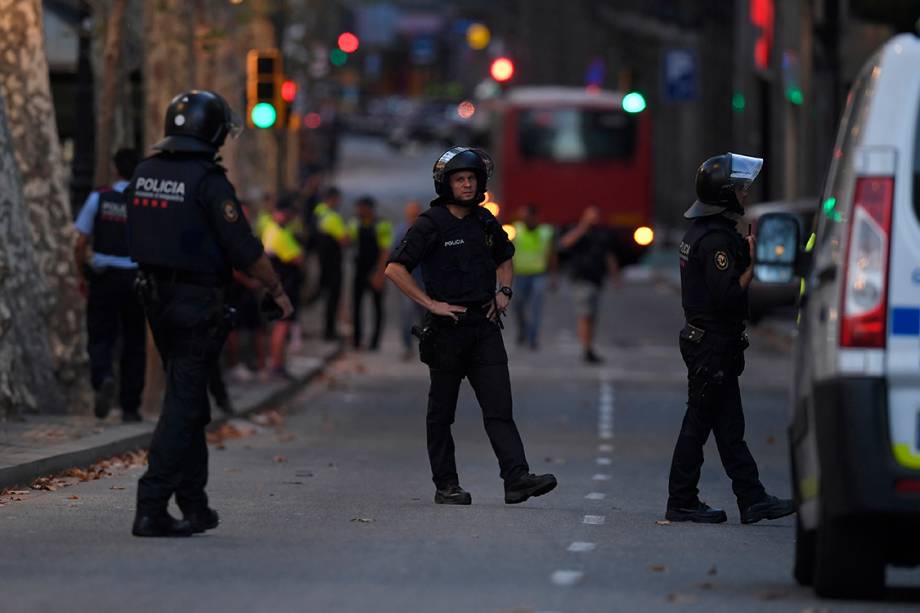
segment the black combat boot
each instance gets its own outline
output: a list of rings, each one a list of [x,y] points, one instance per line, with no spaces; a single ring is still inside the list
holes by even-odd
[[[710,507],[702,501],[698,501],[697,505],[683,508],[675,507],[669,507],[666,512],[666,519],[670,521],[679,522],[683,522],[688,521],[698,523],[722,523],[727,521],[727,516],[724,510]]]
[[[750,524],[758,522],[764,519],[773,520],[793,514],[796,510],[793,501],[789,499],[780,499],[774,496],[768,495],[764,499],[741,510],[741,524]]]
[[[458,485],[450,485],[443,489],[437,489],[434,500],[436,504],[463,505],[470,505],[472,501],[471,495]]]
[[[184,520],[188,522],[191,526],[193,533],[199,533],[216,528],[219,524],[219,517],[216,511],[210,508],[206,507],[202,510],[184,514]]]
[[[96,417],[100,419],[105,419],[108,415],[114,399],[116,388],[116,381],[110,376],[105,378],[100,387],[95,394],[94,412]]]
[[[160,513],[144,513],[138,512],[135,518],[132,530],[132,535],[140,537],[189,537],[193,532],[192,526],[187,520],[177,520],[164,511]]]
[[[521,503],[532,497],[541,496],[553,490],[557,485],[557,481],[554,475],[550,474],[539,475],[531,474],[526,474],[512,482],[505,484],[505,504],[516,504]]]

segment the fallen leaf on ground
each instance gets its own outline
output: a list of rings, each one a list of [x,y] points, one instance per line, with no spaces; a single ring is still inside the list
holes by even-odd
[[[254,415],[249,419],[254,423],[263,426],[281,426],[284,422],[284,418],[276,409],[270,409]]]
[[[29,494],[29,491],[25,490],[12,490],[7,493],[10,495],[16,496],[20,496]]]
[[[79,496],[73,495],[67,497],[68,500],[78,500],[79,498]]]
[[[280,455],[276,455],[275,457],[274,455],[273,461],[277,463],[285,463],[288,459],[284,456]]]
[[[672,522],[668,520],[656,520],[656,525],[662,526],[671,525]]]
[[[704,590],[711,590],[715,588],[714,584],[710,582],[704,582],[697,584],[697,588]]]
[[[782,589],[772,589],[770,590],[766,590],[756,593],[755,597],[761,600],[769,601],[782,599],[787,597],[791,594],[788,590]]]
[[[301,481],[285,481],[281,483],[283,484],[298,485],[302,485],[305,483]]]
[[[349,521],[353,522],[362,523],[373,523],[375,520],[371,518],[357,517],[353,518]]]
[[[691,594],[672,593],[667,595],[666,600],[671,603],[676,604],[689,604],[697,602],[698,598]]]
[[[54,483],[52,477],[40,477],[32,482],[31,487],[34,490],[55,491],[59,488]]]
[[[124,490],[127,489],[123,486],[120,486],[114,485],[109,488],[112,490]]]
[[[664,572],[667,570],[667,566],[663,564],[654,564],[649,566],[649,570],[653,572]]]
[[[295,477],[312,477],[314,476],[313,472],[307,471],[299,471],[295,472]]]

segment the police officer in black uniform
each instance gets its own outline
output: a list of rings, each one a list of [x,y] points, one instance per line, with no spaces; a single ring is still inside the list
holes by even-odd
[[[227,137],[241,125],[223,98],[213,92],[192,90],[179,95],[170,102],[165,118],[165,138],[153,147],[160,152],[140,163],[126,191],[130,253],[140,267],[138,289],[166,371],[166,391],[161,414],[150,445],[148,470],[139,481],[134,536],[185,536],[217,527],[218,519],[205,494],[208,455],[204,429],[211,419],[207,392],[208,376],[226,338],[229,311],[224,308],[224,291],[231,281],[233,268],[248,272],[266,287],[285,317],[291,314],[292,307],[259,241],[253,235],[230,183],[215,156]],[[180,521],[167,514],[167,504],[173,494],[184,518]]]
[[[679,247],[682,301],[687,324],[680,334],[680,349],[688,370],[688,404],[672,460],[666,516],[667,520],[718,523],[728,520],[725,511],[708,506],[698,498],[698,485],[703,458],[703,448],[711,430],[715,437],[722,463],[731,480],[743,524],[783,517],[794,512],[793,502],[768,495],[760,481],[756,464],[744,440],[744,418],[738,378],[744,369],[743,351],[748,346],[744,322],[748,314],[748,288],[753,276],[754,238],[742,237],[735,229],[737,216],[742,214],[749,187],[760,171],[763,159],[728,153],[707,159],[698,170],[696,178],[697,200],[684,215],[693,222]]]
[[[75,222],[77,238],[73,249],[81,290],[87,293],[87,325],[91,380],[95,395],[95,415],[101,419],[108,415],[115,393],[116,383],[113,374],[113,352],[120,340],[121,348],[119,367],[120,380],[118,385],[123,422],[141,422],[139,410],[144,382],[146,359],[146,328],[143,310],[133,291],[137,265],[129,256],[126,205],[124,191],[138,163],[138,155],[133,149],[121,148],[115,154],[112,161],[119,179],[110,187],[93,191],[88,197]],[[93,255],[87,261],[87,250],[91,240]]]
[[[521,439],[512,415],[512,396],[506,355],[499,322],[512,296],[512,259],[514,247],[495,218],[481,204],[493,163],[485,151],[457,146],[444,153],[434,165],[433,176],[437,196],[430,208],[420,215],[390,257],[385,273],[402,291],[428,311],[423,328],[419,330],[421,359],[430,369],[430,387],[427,417],[427,444],[438,504],[471,505],[471,495],[460,487],[451,432],[461,380],[467,377],[483,411],[485,428],[499,463],[506,503],[513,504],[550,492],[557,484],[555,476],[530,474]],[[420,264],[425,290],[418,285],[410,272]]]

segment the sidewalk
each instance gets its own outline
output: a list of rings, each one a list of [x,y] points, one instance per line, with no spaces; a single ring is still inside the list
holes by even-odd
[[[75,466],[85,466],[102,459],[148,445],[156,423],[150,416],[138,424],[121,424],[120,416],[114,415],[105,420],[99,420],[90,415],[28,415],[23,422],[0,421],[0,490],[15,485],[27,485],[38,477],[59,472]],[[290,381],[277,379],[242,383],[227,380],[228,390],[236,412],[230,416],[224,415],[212,404],[212,429],[234,417],[250,414],[285,400],[322,371],[341,351],[340,344],[306,341],[298,353],[289,357],[287,366],[294,379]]]

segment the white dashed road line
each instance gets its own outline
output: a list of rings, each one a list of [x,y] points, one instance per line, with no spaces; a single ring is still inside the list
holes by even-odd
[[[551,580],[554,585],[565,587],[569,587],[578,583],[583,576],[583,572],[574,570],[557,570],[551,574]]]
[[[605,481],[610,479],[612,477],[608,474],[603,474],[599,473],[594,475],[593,475],[592,479],[596,481]]]
[[[606,497],[606,493],[596,492],[589,492],[585,497],[586,499],[596,501],[602,500]]]
[[[589,552],[594,551],[596,547],[596,543],[586,542],[580,542],[576,541],[576,542],[571,543],[567,549],[567,551],[574,553],[578,553]]]
[[[583,523],[589,525],[601,525],[605,523],[605,516],[601,515],[585,515],[583,519]]]

